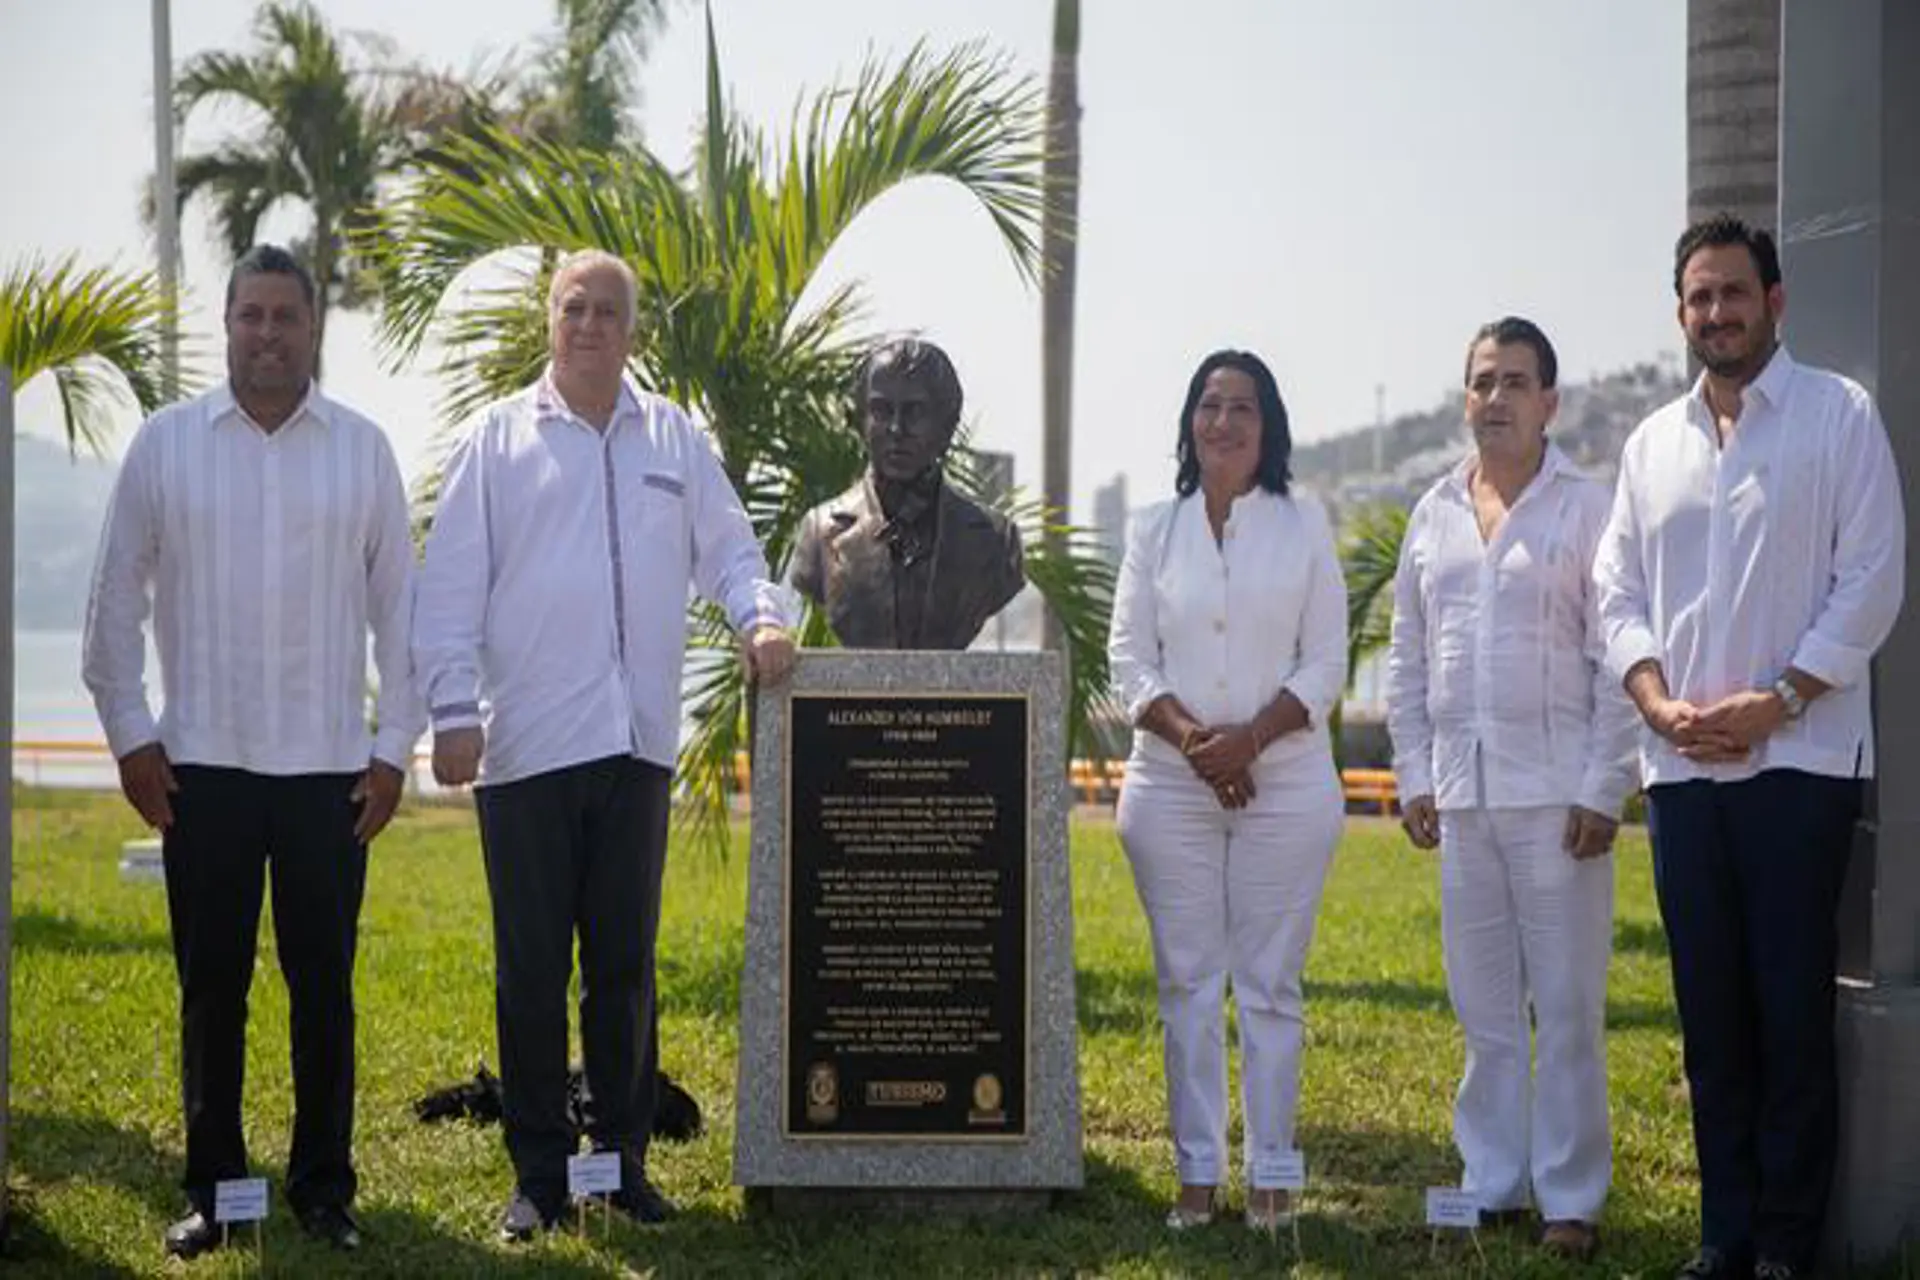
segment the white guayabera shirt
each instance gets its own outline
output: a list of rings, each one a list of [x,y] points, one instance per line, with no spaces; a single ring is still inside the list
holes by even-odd
[[[83,644],[83,674],[116,757],[157,739],[173,761],[278,775],[364,771],[373,755],[404,770],[425,721],[409,675],[408,632],[414,559],[404,490],[390,444],[376,425],[313,389],[291,418],[270,434],[250,420],[225,385],[166,408],[144,423],[129,447],[110,505],[94,577]],[[156,722],[146,696],[142,629],[151,608],[162,685],[162,711]],[[366,665],[370,627],[379,685],[376,738],[368,726]]]
[[[1643,767],[1648,785],[1701,778],[1731,782],[1777,767],[1842,778],[1871,776],[1874,768],[1869,663],[1898,617],[1904,586],[1905,523],[1899,479],[1886,433],[1869,394],[1848,378],[1794,362],[1782,347],[1746,390],[1736,429],[1722,449],[1702,381],[1640,423],[1625,445],[1613,509],[1595,563],[1611,668],[1618,679],[1643,659],[1660,661],[1671,696],[1703,707],[1733,693],[1766,689],[1791,666],[1835,687],[1737,763],[1694,764],[1648,730],[1642,737]]]
[[[1153,505],[1133,521],[1116,590],[1109,650],[1112,685],[1134,722],[1156,698],[1171,692],[1205,725],[1247,722],[1285,688],[1309,710],[1309,728],[1271,742],[1254,765],[1254,777],[1313,754],[1328,756],[1327,720],[1346,683],[1345,585],[1326,515],[1317,500],[1297,492],[1283,497],[1257,488],[1235,499],[1217,545],[1200,495]],[[1135,733],[1135,755],[1180,763],[1178,749],[1143,730]]]
[[[626,385],[608,428],[598,431],[567,409],[548,377],[487,409],[450,458],[423,566],[415,616],[414,658],[436,731],[484,724],[487,736],[479,783],[506,782],[609,756],[630,755],[670,768],[677,750],[689,583],[721,605],[740,634],[759,624],[789,625],[785,591],[772,582],[749,520],[708,439],[676,404]]]
[[[1576,805],[1615,818],[1635,781],[1633,754],[1636,713],[1616,678],[1606,668],[1596,595],[1589,571],[1610,503],[1606,487],[1580,473],[1558,447],[1549,443],[1540,471],[1521,494],[1490,542],[1481,537],[1469,485],[1477,461],[1470,456],[1423,495],[1409,518],[1394,586],[1394,612],[1387,668],[1388,716],[1398,790],[1403,799],[1432,794],[1441,809]]]

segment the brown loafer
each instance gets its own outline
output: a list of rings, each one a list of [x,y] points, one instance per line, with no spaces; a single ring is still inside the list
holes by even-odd
[[[1579,1220],[1554,1220],[1544,1225],[1540,1243],[1545,1251],[1563,1258],[1583,1262],[1590,1260],[1599,1248],[1599,1232],[1595,1225]]]

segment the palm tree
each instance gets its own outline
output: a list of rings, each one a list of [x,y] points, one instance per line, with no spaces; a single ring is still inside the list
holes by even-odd
[[[449,144],[447,167],[409,183],[365,241],[382,269],[382,334],[395,360],[410,360],[434,332],[445,342],[446,416],[456,422],[487,401],[531,382],[545,362],[544,265],[553,253],[597,246],[623,257],[639,275],[641,298],[634,371],[643,384],[689,407],[707,423],[774,566],[785,564],[801,515],[851,484],[866,461],[845,392],[869,342],[847,334],[858,313],[858,289],[846,285],[803,307],[802,299],[840,235],[875,200],[910,179],[945,178],[971,194],[999,232],[1021,276],[1034,279],[1042,205],[1041,116],[1033,87],[975,45],[939,57],[917,47],[889,68],[869,62],[851,87],[821,93],[798,112],[795,136],[774,146],[728,109],[709,17],[704,131],[691,173],[679,175],[641,147],[607,154],[497,132]],[[1072,648],[1076,727],[1105,688],[1104,640],[1112,576],[1090,538],[1075,531],[1050,546],[1055,519],[1040,503],[1013,502],[1029,536],[1029,576],[1062,614]],[[729,659],[722,619],[697,610],[692,713],[696,731],[679,764],[693,797],[696,830],[725,837],[724,787],[742,734],[744,693]],[[447,312],[448,296],[467,269],[487,259],[513,276]],[[810,618],[805,640],[825,642],[824,624]],[[963,487],[974,482],[963,454],[954,476]]]
[[[118,274],[104,269],[81,270],[71,259],[54,265],[33,261],[17,264],[0,276],[0,519],[9,533],[7,553],[0,557],[0,727],[0,779],[11,779],[13,660],[13,392],[44,372],[55,377],[69,446],[101,447],[111,427],[104,410],[110,401],[127,392],[144,412],[158,408],[165,384],[161,356],[162,294],[151,276]],[[0,1189],[6,1184],[9,1101],[7,1087],[10,1037],[11,893],[0,893]],[[0,888],[11,884],[12,856],[11,786],[0,787]],[[0,1231],[6,1224],[5,1194],[0,1190]]]
[[[1077,88],[1077,71],[1080,36],[1080,6],[1077,0],[1055,0],[1052,60],[1049,84],[1046,177],[1052,197],[1043,222],[1043,424],[1044,446],[1043,489],[1047,503],[1063,513],[1070,510],[1072,413],[1071,405],[1076,259],[1075,235],[1078,207],[1080,112]],[[1046,632],[1048,647],[1060,648],[1063,637],[1050,610]]]
[[[1365,660],[1389,644],[1392,610],[1392,589],[1409,516],[1408,508],[1389,502],[1377,502],[1355,510],[1344,526],[1339,549],[1348,594],[1348,672],[1350,681]]]
[[[558,30],[544,40],[530,73],[524,77],[519,102],[513,114],[517,130],[547,141],[604,153],[639,143],[640,133],[633,107],[639,99],[638,67],[665,21],[669,0],[553,0]]]
[[[1382,500],[1357,509],[1344,524],[1339,540],[1339,553],[1347,591],[1348,611],[1347,622],[1348,644],[1347,669],[1349,691],[1365,659],[1385,649],[1390,641],[1393,599],[1392,588],[1409,515],[1407,508]],[[1344,704],[1336,706],[1330,720],[1336,761],[1343,760],[1342,732]]]
[[[312,229],[292,246],[316,280],[315,341],[322,346],[329,305],[356,307],[368,301],[368,279],[351,253],[351,232],[369,223],[381,183],[407,168],[440,130],[476,120],[485,114],[477,93],[453,78],[400,65],[390,44],[373,37],[358,37],[360,59],[349,59],[343,44],[309,0],[264,3],[254,19],[255,46],[249,53],[207,52],[187,61],[175,81],[175,111],[183,119],[204,106],[239,105],[253,117],[252,132],[180,160],[176,173],[180,206],[200,195],[209,201],[220,241],[231,259],[253,246],[261,219],[283,200],[307,206]]]

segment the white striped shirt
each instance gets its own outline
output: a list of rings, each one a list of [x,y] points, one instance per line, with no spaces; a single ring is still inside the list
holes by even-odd
[[[372,756],[404,768],[426,719],[410,674],[408,635],[414,562],[405,495],[392,449],[378,426],[313,390],[292,417],[270,434],[251,421],[225,385],[163,409],[143,424],[128,450],[110,505],[95,570],[84,638],[83,673],[116,758],[158,739],[173,761],[278,775],[365,770]],[[146,694],[143,631],[150,609],[161,674],[162,710],[156,723]],[[370,626],[379,685],[376,738],[368,726],[367,639]]]
[[[1637,716],[1617,678],[1608,669],[1590,565],[1611,504],[1607,487],[1581,475],[1559,447],[1549,443],[1539,472],[1522,491],[1491,540],[1482,537],[1470,486],[1478,460],[1471,455],[1419,499],[1407,523],[1395,584],[1387,683],[1388,723],[1400,796],[1433,796],[1441,810],[1575,805],[1614,818],[1634,786]]]
[[[1703,708],[1731,694],[1767,688],[1791,666],[1832,687],[1738,762],[1695,764],[1649,730],[1642,733],[1643,774],[1648,785],[1702,779],[1729,783],[1782,767],[1840,779],[1872,777],[1875,769],[1870,662],[1896,622],[1904,592],[1906,527],[1899,473],[1879,414],[1868,392],[1848,378],[1794,361],[1783,346],[1744,391],[1737,427],[1723,445],[1700,378],[1689,392],[1643,420],[1625,444],[1611,516],[1594,567],[1610,667],[1619,679],[1644,659],[1660,661],[1671,696]]]
[[[689,585],[722,607],[742,635],[756,624],[788,625],[791,613],[784,589],[773,583],[753,530],[709,440],[671,401],[626,386],[604,432],[574,416],[545,376],[535,385],[490,407],[450,457],[425,557],[415,619],[414,658],[436,731],[485,725],[479,784],[499,784],[618,754],[672,768],[678,744]]]

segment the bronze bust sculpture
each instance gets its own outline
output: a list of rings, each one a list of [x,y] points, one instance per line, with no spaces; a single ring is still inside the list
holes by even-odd
[[[938,346],[914,338],[885,343],[863,363],[857,382],[858,414],[868,448],[869,466],[860,481],[841,495],[807,513],[797,534],[791,576],[793,586],[824,609],[843,647],[878,649],[964,649],[1025,583],[1019,532],[1006,518],[956,493],[944,478],[941,464],[959,421],[963,393],[950,360]]]

